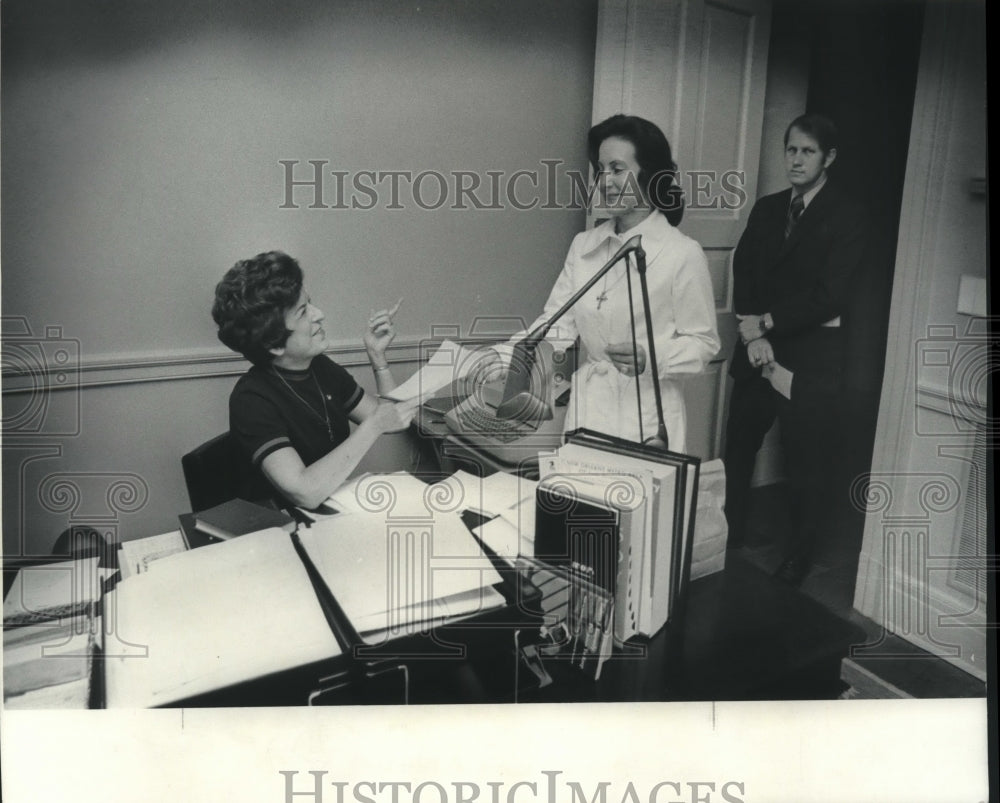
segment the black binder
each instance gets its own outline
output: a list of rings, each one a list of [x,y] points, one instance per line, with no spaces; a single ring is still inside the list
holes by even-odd
[[[587,429],[583,428],[571,431],[566,437],[567,442],[599,451],[623,455],[644,461],[668,465],[675,468],[674,507],[673,524],[669,539],[671,579],[666,621],[671,621],[682,615],[683,603],[690,577],[691,556],[695,525],[698,485],[701,460],[695,456],[659,449]]]

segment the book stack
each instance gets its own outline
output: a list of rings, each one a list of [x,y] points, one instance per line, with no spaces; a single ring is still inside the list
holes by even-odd
[[[22,568],[15,578],[3,603],[4,625],[4,706],[10,708],[88,708],[92,700],[94,655],[101,633],[101,617],[95,613],[103,570],[98,568],[98,557],[80,560],[43,564]]]
[[[267,529],[278,528],[290,533],[296,529],[295,521],[287,514],[279,510],[237,498],[225,502],[203,511],[179,516],[183,536],[188,549],[192,549]]]
[[[690,575],[700,461],[691,456],[654,449],[582,429],[570,434],[567,443],[557,451],[540,455],[539,508],[536,521],[536,556],[545,561],[546,555],[566,549],[562,544],[545,542],[539,539],[563,539],[577,527],[573,519],[583,508],[563,505],[565,513],[559,514],[559,500],[545,499],[546,506],[564,518],[560,521],[542,520],[552,516],[542,509],[543,495],[565,483],[578,498],[604,509],[605,526],[617,528],[616,548],[591,549],[575,562],[589,564],[595,578],[605,578],[604,587],[613,591],[615,602],[615,635],[622,641],[635,635],[652,636],[673,616]],[[605,565],[608,560],[615,560],[614,572]],[[593,490],[585,492],[588,483]]]

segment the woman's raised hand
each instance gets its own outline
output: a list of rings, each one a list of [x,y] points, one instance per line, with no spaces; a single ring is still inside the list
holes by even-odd
[[[396,332],[394,324],[394,318],[404,298],[400,298],[392,308],[372,311],[369,317],[367,327],[364,333],[364,344],[370,357],[382,357],[395,336]]]

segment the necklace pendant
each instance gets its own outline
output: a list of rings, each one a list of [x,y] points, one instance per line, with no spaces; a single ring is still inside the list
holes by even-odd
[[[607,301],[607,295],[606,290],[603,290],[597,298],[597,309],[599,310],[604,302]]]

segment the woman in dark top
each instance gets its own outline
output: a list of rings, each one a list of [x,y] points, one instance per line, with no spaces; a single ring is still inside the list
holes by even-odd
[[[303,274],[296,260],[281,252],[273,251],[236,263],[216,287],[212,312],[220,340],[254,364],[238,381],[230,397],[230,429],[257,471],[269,482],[279,502],[314,509],[342,484],[381,434],[405,428],[414,413],[414,405],[385,403],[365,393],[347,371],[323,353],[330,345],[323,325],[324,317],[303,288]],[[372,314],[363,338],[380,395],[396,387],[384,354],[394,336],[393,317],[399,306]],[[359,424],[351,433],[350,422]]]

